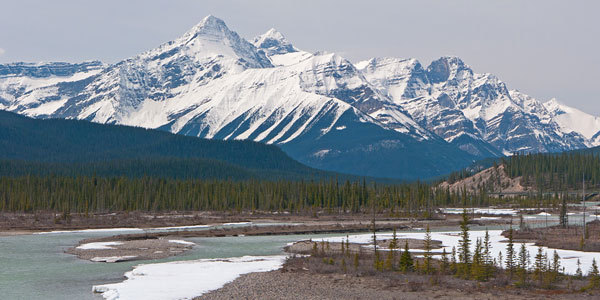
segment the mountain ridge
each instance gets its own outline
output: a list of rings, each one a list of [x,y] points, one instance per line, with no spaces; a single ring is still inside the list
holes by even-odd
[[[334,53],[321,52],[309,53],[296,48],[284,35],[273,29],[249,42],[227,27],[224,21],[209,15],[198,24],[178,38],[141,54],[95,71],[83,74],[79,80],[30,85],[26,76],[6,89],[7,80],[0,75],[0,108],[38,118],[82,119],[100,123],[117,124],[155,128],[179,134],[215,139],[246,139],[278,146],[300,162],[328,170],[370,176],[413,179],[437,176],[466,166],[476,160],[516,152],[549,152],[583,148],[593,143],[575,131],[565,133],[540,102],[512,92],[491,74],[476,74],[458,57],[443,57],[424,68],[416,59],[375,59],[370,68],[368,63],[353,63]]]

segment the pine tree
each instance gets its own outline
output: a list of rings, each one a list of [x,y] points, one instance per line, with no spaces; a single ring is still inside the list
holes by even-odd
[[[393,249],[389,249],[386,260],[385,259],[384,269],[390,271],[394,270],[395,269],[394,262],[394,251]]]
[[[546,270],[546,256],[543,251],[543,247],[539,246],[538,251],[535,257],[534,270],[534,279],[539,281],[540,285],[543,285],[544,274]]]
[[[456,249],[453,245],[451,255],[451,263],[450,268],[452,273],[456,274],[458,271],[457,261],[456,256]]]
[[[355,252],[353,264],[356,272],[359,266],[359,255],[360,254],[356,253]]]
[[[499,251],[497,261],[497,266],[500,268],[502,268],[503,264],[503,256],[502,251]]]
[[[466,208],[464,208],[462,216],[462,220],[460,224],[461,230],[461,239],[459,242],[458,254],[459,258],[459,275],[465,277],[469,277],[470,269],[470,263],[471,259],[470,248],[469,229],[468,224],[469,220]]]
[[[486,280],[485,266],[483,262],[482,247],[482,242],[479,237],[476,241],[472,259],[471,271],[471,275],[475,280],[482,281]]]
[[[494,271],[494,266],[493,259],[491,255],[491,245],[490,236],[488,231],[486,227],[486,229],[483,244],[483,259],[485,267],[486,278],[488,278],[492,276]]]
[[[317,256],[318,254],[318,247],[316,242],[313,242],[312,252],[311,255],[313,256]]]
[[[413,260],[409,251],[408,242],[409,241],[405,241],[405,245],[404,250],[400,257],[399,263],[399,267],[400,271],[405,272],[403,273],[409,272],[414,270],[414,267]]]
[[[448,255],[444,247],[441,255],[441,259],[440,270],[442,274],[446,274],[449,266]]]
[[[391,266],[390,270],[395,270],[396,268],[395,264],[396,260],[396,250],[399,247],[398,242],[396,229],[393,230],[393,235],[392,239],[389,244],[389,248],[390,250],[388,254],[389,265]]]
[[[518,275],[519,279],[517,285],[521,286],[525,286],[527,283],[527,279],[528,271],[527,271],[529,264],[529,254],[524,243],[522,243],[520,249],[518,259]]]
[[[508,232],[508,240],[506,252],[506,258],[505,263],[509,276],[509,278],[511,281],[515,270],[515,255],[514,246],[513,231],[512,226],[511,226]]]
[[[550,275],[550,283],[554,283],[558,281],[560,276],[560,267],[561,269],[560,262],[560,257],[557,252],[558,251],[554,250],[553,257],[550,270],[551,271]]]
[[[599,289],[600,287],[600,275],[597,264],[595,258],[593,258],[592,265],[588,274],[589,280],[589,282],[588,287],[592,289]]]
[[[577,269],[575,275],[578,279],[581,279],[583,276],[581,267],[581,263],[579,259],[577,259]]]
[[[561,207],[559,221],[560,219],[560,224],[563,228],[567,228],[568,224],[567,204],[566,201],[566,195],[563,195],[562,198],[562,202]]]
[[[431,251],[432,245],[432,241],[430,228],[428,224],[427,223],[424,244],[424,264],[423,268],[425,273],[428,274],[432,273],[432,263],[431,265],[432,257]]]

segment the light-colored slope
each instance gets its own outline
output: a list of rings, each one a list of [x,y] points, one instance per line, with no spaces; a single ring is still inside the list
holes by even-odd
[[[566,132],[576,132],[584,136],[588,139],[593,139],[600,131],[600,117],[594,116],[575,108],[570,107],[560,103],[555,98],[543,104],[551,112],[554,119],[561,127]],[[596,146],[600,144],[596,144],[600,141],[594,141]]]

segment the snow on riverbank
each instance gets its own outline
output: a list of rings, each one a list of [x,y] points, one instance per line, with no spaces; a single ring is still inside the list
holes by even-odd
[[[489,208],[468,208],[466,209],[469,214],[473,213],[474,214],[500,215],[517,215],[519,211],[517,210],[511,209]],[[463,208],[441,208],[441,212],[445,214],[462,214],[464,210]]]
[[[249,225],[253,223],[251,222],[235,222],[233,223],[225,223],[221,225],[226,226],[234,226],[245,225]]]
[[[103,228],[99,229],[93,229],[71,230],[59,231],[37,232],[32,234],[39,235],[53,234],[74,233],[80,233],[111,232],[132,231],[143,231],[143,229],[139,228]]]
[[[145,229],[150,231],[159,230],[165,230],[167,231],[172,230],[179,231],[177,230],[182,230],[195,229],[212,227],[212,225],[190,225],[186,226],[179,226],[165,227],[149,228]]]
[[[579,259],[582,265],[581,267],[584,274],[587,274],[594,258],[600,264],[600,252],[584,252],[580,251],[556,249],[558,254],[561,258],[561,266],[565,267],[565,273],[570,274],[575,274],[577,267],[577,259]],[[432,240],[438,240],[442,242],[443,248],[435,249],[436,252],[446,249],[446,253],[451,253],[453,247],[458,248],[460,238],[458,230],[453,232],[431,232]],[[502,230],[489,230],[492,257],[497,258],[499,252],[503,252],[503,257],[506,257],[506,239],[501,234]],[[348,237],[350,242],[355,243],[367,244],[372,243],[372,234],[363,234],[359,235],[352,235]],[[401,239],[407,238],[416,239],[424,239],[425,232],[406,233],[400,232],[396,235]],[[470,231],[471,248],[474,252],[476,238],[484,239],[485,231]],[[315,240],[319,241],[339,242],[347,240],[345,236],[333,237]],[[531,256],[534,256],[537,252],[537,247],[532,243],[524,243]],[[389,233],[382,234],[378,232],[377,239],[391,239],[393,234]],[[543,251],[547,253],[551,258],[555,249],[552,248],[542,247]],[[520,243],[516,243],[515,249],[520,249]],[[421,252],[416,250],[412,252]]]
[[[195,243],[187,241],[181,240],[169,240],[170,243],[174,243],[186,245],[196,245]]]
[[[146,300],[163,299],[189,299],[219,288],[243,274],[255,272],[264,272],[279,269],[285,260],[286,256],[281,255],[277,256],[247,256],[235,258],[217,259],[208,259],[139,265],[124,275],[128,278],[120,283],[93,286],[93,292],[101,293],[104,298],[110,300],[133,300],[142,299]]]
[[[99,262],[112,263],[126,261],[132,260],[136,258],[138,256],[111,256],[109,257],[95,257],[91,259],[90,260],[94,262]]]
[[[115,246],[124,244],[121,242],[93,242],[91,243],[87,243],[76,247],[76,249],[85,250],[99,250],[116,249],[114,248],[109,246]]]

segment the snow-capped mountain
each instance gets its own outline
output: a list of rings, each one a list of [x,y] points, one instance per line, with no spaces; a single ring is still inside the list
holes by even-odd
[[[589,146],[600,146],[600,117],[594,116],[577,109],[559,103],[556,99],[553,99],[543,104],[545,108],[549,111],[553,119],[557,122],[564,132],[575,132],[580,134],[590,141],[591,145]]]
[[[0,65],[0,108],[38,118],[69,118],[158,129],[186,135],[215,139],[244,139],[278,145],[292,157],[313,167],[353,174],[410,179],[437,176],[467,165],[477,159],[514,151],[555,151],[591,146],[590,138],[564,129],[545,106],[521,93],[508,90],[502,82],[492,75],[475,73],[457,58],[442,58],[425,69],[414,59],[375,59],[355,65],[337,54],[324,52],[310,53],[298,49],[280,33],[273,29],[249,42],[227,27],[222,20],[209,15],[181,37],[141,54],[111,65],[94,62],[79,64],[20,64]]]
[[[17,63],[0,65],[0,109],[4,109],[14,111],[31,116],[36,116],[50,114],[59,108],[68,97],[67,92],[69,85],[80,85],[81,81],[102,71],[106,67],[98,61],[91,61],[78,64],[60,63]],[[45,99],[52,96],[52,99]]]
[[[509,91],[505,84],[495,76],[490,74],[477,74],[458,57],[443,57],[431,63],[425,70],[415,59],[400,60],[392,58],[374,59],[356,64],[368,80],[397,104],[406,109],[410,115],[421,125],[442,137],[447,141],[474,155],[496,153],[510,154],[516,152],[552,152],[583,148],[590,145],[589,138],[576,131],[571,130],[565,131],[541,102],[517,91]]]
[[[333,53],[321,53],[311,54],[297,50],[278,33],[272,30],[256,40],[259,49],[228,28],[222,20],[209,16],[181,37],[157,48],[105,68],[77,82],[66,82],[68,89],[60,88],[61,83],[33,87],[28,93],[37,93],[37,101],[29,106],[29,111],[36,109],[34,116],[84,119],[101,123],[112,123],[162,129],[181,134],[216,139],[246,139],[278,145],[293,157],[314,167],[355,174],[404,178],[413,178],[435,176],[471,162],[473,158],[420,126],[368,83],[352,63]],[[21,96],[6,100],[5,108],[12,111],[24,113]],[[270,53],[271,59],[264,53]]]
[[[283,35],[275,29],[273,27],[265,33],[259,36],[255,37],[253,43],[257,48],[262,50],[269,56],[279,55],[288,53],[299,52]]]

